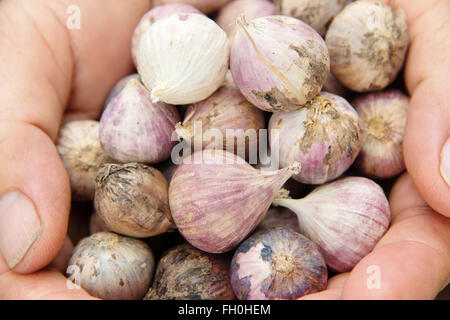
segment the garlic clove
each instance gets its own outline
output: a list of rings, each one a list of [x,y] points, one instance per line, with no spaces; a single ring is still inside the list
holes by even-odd
[[[172,221],[169,207],[168,196],[168,184],[162,173],[151,167],[141,164],[135,163],[123,164],[125,165],[113,164],[106,164],[100,168],[97,178],[97,184],[94,202],[96,213],[103,221],[106,227],[110,230],[121,234],[140,238],[154,236],[168,231],[174,227]]]
[[[389,90],[361,95],[352,101],[359,115],[359,124],[361,131],[362,140],[360,153],[355,163],[355,167],[361,172],[369,177],[385,179],[393,177],[399,174],[405,170],[405,165],[403,155],[403,139],[406,123],[408,109],[410,98],[398,90],[392,89]]]
[[[145,31],[153,24],[157,21],[172,14],[181,13],[197,13],[201,14],[201,12],[197,9],[191,5],[186,3],[170,3],[166,4],[155,6],[143,16],[136,27],[132,37],[131,48],[133,62],[136,67],[137,65],[137,59],[136,61],[137,50],[140,40]]]
[[[359,0],[348,5],[333,19],[326,36],[326,42],[330,55],[332,72],[343,85],[356,92],[364,92],[382,90],[394,81],[404,63],[409,41],[408,31],[405,14],[401,11],[397,11],[379,1],[367,0]]]
[[[187,244],[181,244],[166,251],[158,262],[154,279],[152,286],[144,298],[144,300],[231,300],[235,299],[234,293],[231,286],[230,279],[230,264],[231,256],[227,254],[211,254],[203,252]]]
[[[69,175],[73,200],[93,200],[95,191],[95,180],[99,167],[105,163],[111,160],[101,147],[99,137],[99,131],[100,125],[98,121],[92,120],[78,120],[65,123],[60,129],[56,145],[57,150],[66,169]]]
[[[236,26],[236,20],[240,15],[245,14],[248,20],[251,20],[260,17],[274,15],[275,13],[275,8],[273,3],[269,0],[234,0],[229,3],[221,8],[216,19],[217,24],[226,32],[228,36],[231,36]]]
[[[155,262],[153,254],[151,250],[143,241],[122,236],[109,232],[100,232],[83,239],[78,244],[75,248],[69,261],[69,265],[66,273],[69,279],[84,289],[92,296],[107,300],[134,300],[141,299],[145,294],[152,280]]]
[[[177,135],[190,143],[193,147],[197,147],[195,138],[202,142],[200,146],[204,149],[209,148],[223,149],[239,155],[245,159],[245,154],[239,154],[244,152],[249,157],[249,150],[252,150],[253,154],[257,154],[259,130],[265,128],[265,118],[263,112],[248,102],[242,95],[239,90],[227,87],[222,87],[211,96],[205,100],[189,106],[186,112],[183,123],[176,126]]]
[[[173,106],[162,103],[152,103],[150,99],[150,93],[135,78],[128,81],[125,88],[110,102],[102,114],[100,121],[100,141],[103,149],[111,158],[124,163],[129,162],[152,163],[157,163],[167,159],[170,155],[172,147],[176,144],[176,141],[172,141],[172,134],[175,129],[175,125],[180,119],[177,109]]]
[[[353,1],[351,0],[275,0],[276,13],[278,14],[291,16],[303,21],[315,29],[320,35],[325,36],[329,24],[336,15],[347,5]]]
[[[234,81],[246,98],[253,104],[263,110],[272,112],[277,111],[291,111],[299,109],[320,92],[325,82],[330,69],[328,50],[322,37],[312,28],[300,20],[285,16],[271,16],[258,18],[248,21],[243,16],[237,19],[238,27],[233,37],[231,50],[230,67]]]
[[[254,168],[238,156],[222,150],[206,150],[197,152],[183,160],[172,178],[169,188],[169,200],[172,216],[178,229],[185,239],[196,248],[212,253],[220,253],[232,250],[260,223],[268,209],[276,193],[289,178],[301,169],[298,163],[286,168],[273,172],[262,172]]]
[[[288,208],[297,214],[301,232],[318,245],[329,267],[338,272],[348,272],[364,257],[369,254],[387,230],[390,224],[391,218],[389,203],[382,188],[370,179],[359,177],[346,177],[318,187],[306,197],[302,199],[291,199],[281,196],[276,197],[273,204]]]
[[[292,178],[304,184],[321,184],[335,179],[344,173],[353,164],[360,150],[360,132],[358,122],[358,114],[346,100],[338,96],[326,92],[322,92],[307,104],[306,107],[292,112],[277,112],[273,114],[269,122],[269,131],[279,130],[280,141],[269,141],[272,148],[279,144],[279,151],[280,167],[285,168],[295,161],[302,163],[302,171]]]
[[[137,69],[145,86],[151,90],[151,97],[154,102],[161,101],[176,105],[191,104],[202,100],[210,96],[223,84],[228,67],[229,57],[229,46],[226,34],[214,21],[200,14],[185,13],[187,14],[173,14],[154,23],[142,36],[139,44],[137,56]]]
[[[316,245],[301,234],[281,227],[277,227],[256,233],[242,243],[235,252],[231,265],[231,283],[236,296],[241,300],[297,299],[305,295],[324,290],[327,285],[327,267],[324,259]]]

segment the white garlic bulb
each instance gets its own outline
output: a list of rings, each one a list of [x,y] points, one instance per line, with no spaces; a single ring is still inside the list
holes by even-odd
[[[99,137],[99,131],[100,125],[98,121],[92,120],[78,120],[71,121],[63,125],[60,129],[56,147],[69,176],[71,185],[73,199],[78,200],[93,200],[95,192],[95,180],[99,167],[108,161],[111,161],[108,156],[101,148]]]
[[[144,84],[151,92],[152,102],[162,101],[170,104],[179,105],[195,103],[208,97],[212,94],[223,84],[229,63],[229,45],[226,33],[212,20],[203,15],[191,13],[171,15],[156,22],[142,35],[137,54],[137,68]]]

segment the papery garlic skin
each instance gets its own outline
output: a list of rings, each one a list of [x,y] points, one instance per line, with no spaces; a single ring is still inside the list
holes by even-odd
[[[142,298],[145,294],[151,282],[153,275],[155,263],[154,257],[152,251],[143,241],[118,235],[110,232],[100,232],[92,235],[81,240],[75,248],[69,261],[69,266],[66,273],[72,279],[92,296],[107,300],[137,300]]]
[[[403,138],[406,125],[407,115],[410,98],[398,90],[392,89],[385,91],[361,95],[352,101],[359,115],[359,124],[361,131],[362,140],[360,153],[355,163],[355,167],[361,172],[370,177],[379,178],[390,178],[399,174],[405,170],[405,166],[403,154]]]
[[[358,114],[346,100],[338,96],[323,91],[311,101],[302,109],[288,113],[282,112],[277,112],[273,114],[269,122],[269,132],[278,129],[280,137],[279,141],[270,140],[271,148],[278,142],[280,151],[279,159],[281,168],[287,167],[295,161],[302,163],[302,171],[293,177],[296,181],[307,184],[322,184],[337,178],[345,172],[354,162],[360,150],[360,132],[358,124]]]
[[[191,5],[184,3],[170,3],[162,5],[155,6],[143,16],[136,27],[132,37],[131,48],[132,57],[134,65],[137,66],[137,62],[136,58],[138,45],[141,37],[146,30],[154,23],[159,20],[172,14],[179,13],[201,13],[200,11]]]
[[[175,107],[162,103],[151,103],[150,94],[148,90],[136,80],[132,79],[127,84],[125,88],[111,101],[103,112],[100,121],[100,140],[103,150],[112,158],[123,163],[130,162],[151,163],[157,163],[166,159],[170,156],[172,147],[176,144],[176,141],[172,141],[172,134],[175,130],[175,124],[180,121],[179,113]]]
[[[365,92],[381,90],[385,88],[395,80],[404,63],[409,40],[405,14],[401,11],[397,11],[379,1],[360,0],[350,4],[336,16],[330,26],[326,36],[326,42],[330,55],[332,72],[342,84],[356,92]]]
[[[183,3],[191,5],[197,8],[203,12],[208,14],[215,10],[219,9],[221,7],[227,3],[231,1],[232,0],[153,0],[153,7],[165,4],[174,3]]]
[[[324,85],[322,89],[322,91],[334,94],[343,97],[347,96],[349,94],[349,90],[342,85],[331,72],[330,72]]]
[[[95,196],[94,205],[96,213],[102,220],[107,228],[112,231],[125,235],[140,238],[155,236],[173,229],[173,223],[170,212],[168,198],[168,183],[162,173],[152,167],[136,163],[129,163],[124,165],[112,164],[106,164],[100,168],[96,181],[97,182]]]
[[[230,283],[230,264],[231,256],[228,254],[210,254],[199,250],[188,244],[182,244],[165,251],[158,263],[154,279],[152,286],[144,298],[144,300],[234,300],[235,296]]]
[[[229,43],[225,32],[212,20],[203,15],[187,13],[185,14],[173,14],[154,23],[142,36],[139,44],[137,56],[137,68],[144,84],[151,92],[152,101],[156,102],[160,101],[176,105],[182,105],[198,102],[210,96],[223,84],[229,63]]]
[[[236,26],[236,20],[241,14],[245,14],[248,20],[265,16],[275,15],[275,9],[274,5],[271,1],[267,0],[235,0],[222,7],[217,16],[216,21],[221,28],[226,32],[228,36],[231,36]]]
[[[326,33],[328,25],[337,14],[348,4],[353,0],[275,0],[276,13],[279,14],[291,16],[301,20],[313,27],[318,33],[324,36]]]
[[[301,232],[318,245],[329,267],[338,272],[348,272],[364,257],[369,254],[387,230],[390,224],[391,218],[389,203],[382,188],[370,179],[359,177],[346,177],[318,187],[306,197],[302,199],[275,199],[274,204],[283,206],[297,213]]]
[[[99,167],[110,160],[108,156],[101,148],[99,137],[99,131],[100,125],[98,121],[92,120],[77,120],[68,122],[60,128],[59,135],[56,144],[56,148],[69,175],[72,193],[72,198],[76,200],[93,200],[95,192],[95,180]]]
[[[280,111],[291,111],[299,109],[320,92],[325,82],[330,69],[328,50],[322,37],[312,28],[300,20],[285,16],[267,16],[247,21],[244,16],[237,19],[238,26],[232,41],[230,67],[234,81],[246,98],[253,104],[263,110],[271,112]]]
[[[260,300],[297,299],[305,295],[321,291],[326,288],[328,275],[326,263],[317,246],[303,235],[288,229],[278,227],[257,232],[242,243],[235,252],[231,264],[231,283],[236,296],[241,300]]]
[[[290,176],[299,171],[299,163],[279,171],[262,173],[234,154],[221,150],[213,150],[209,149],[197,152],[183,160],[172,178],[169,188],[169,202],[173,219],[178,229],[185,239],[195,247],[204,251],[212,253],[220,253],[232,250],[255,228],[264,217],[276,193]]]
[[[266,124],[263,112],[248,102],[238,89],[222,87],[211,96],[200,102],[189,106],[185,114],[185,118],[182,124],[176,126],[176,131],[180,137],[187,141],[195,147],[194,139],[199,139],[202,143],[202,148],[214,148],[219,147],[232,153],[239,152],[240,148],[248,154],[250,149],[256,153],[258,149],[258,138],[260,129],[264,129]],[[196,134],[194,127],[201,124],[203,135]],[[219,142],[215,140],[216,133],[220,133],[220,137],[224,138]],[[198,137],[194,137],[195,133]]]

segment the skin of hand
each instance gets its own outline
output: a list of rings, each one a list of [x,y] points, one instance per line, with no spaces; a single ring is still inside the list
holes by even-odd
[[[62,120],[74,118],[98,118],[109,90],[122,77],[132,72],[130,41],[132,33],[141,16],[150,8],[149,0],[43,0],[39,1],[17,0],[1,0],[0,5],[0,291],[0,299],[90,299],[84,290],[69,290],[62,272],[72,245],[66,237],[70,202],[70,187],[68,177],[56,151],[54,143]],[[396,184],[390,198],[393,215],[392,227],[370,255],[364,258],[351,273],[342,274],[331,279],[327,290],[303,298],[308,299],[348,298],[353,299],[433,299],[448,282],[450,275],[450,220],[450,190],[443,177],[449,168],[440,165],[440,160],[450,163],[443,147],[448,142],[450,117],[449,105],[450,83],[446,74],[450,65],[449,15],[450,3],[446,1],[399,0],[389,3],[395,7],[402,7],[407,14],[411,41],[405,72],[407,87],[412,96],[404,147],[408,172]],[[373,291],[367,288],[368,266],[379,266],[381,273],[381,288]],[[81,15],[81,29],[67,29],[66,23],[69,16],[66,10],[72,5],[79,6]]]

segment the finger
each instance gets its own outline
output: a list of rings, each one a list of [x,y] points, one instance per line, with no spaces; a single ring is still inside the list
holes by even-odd
[[[132,62],[129,56],[129,38],[140,17],[148,10],[148,0],[123,1],[119,0],[77,1],[86,29],[68,31],[65,27],[67,5],[62,1],[48,1],[5,0],[0,2],[0,48],[8,48],[0,52],[0,252],[6,265],[0,265],[0,270],[6,271],[6,267],[20,273],[29,273],[40,269],[52,261],[60,249],[67,231],[68,215],[70,204],[69,180],[54,145],[62,115],[67,104],[79,109],[91,107],[95,109],[100,100],[107,95],[108,85],[125,74]],[[104,38],[103,42],[92,43],[99,33]],[[95,59],[101,60],[94,67]],[[116,61],[124,57],[124,61]]]
[[[339,300],[342,294],[342,291],[348,279],[349,273],[341,273],[329,279],[328,284],[326,290],[312,294],[302,297],[297,300]]]
[[[393,188],[390,199],[392,206],[393,221],[390,229],[371,253],[358,263],[351,273],[343,290],[342,297],[348,299],[434,299],[439,292],[446,286],[450,278],[450,271],[448,267],[450,263],[450,219],[438,214],[430,209],[421,198],[410,176],[405,173]]]
[[[9,272],[0,276],[0,299],[3,300],[88,300],[95,299],[82,289],[71,284],[60,272],[46,270],[27,275],[25,275]]]
[[[448,35],[450,31],[450,1],[392,0],[387,2],[394,7],[403,9],[407,16],[411,42],[405,69],[405,79],[411,99],[404,139],[404,156],[407,169],[413,178],[422,196],[435,211],[450,217],[450,85],[448,74],[450,67],[450,58],[448,54],[450,50],[450,39]]]

